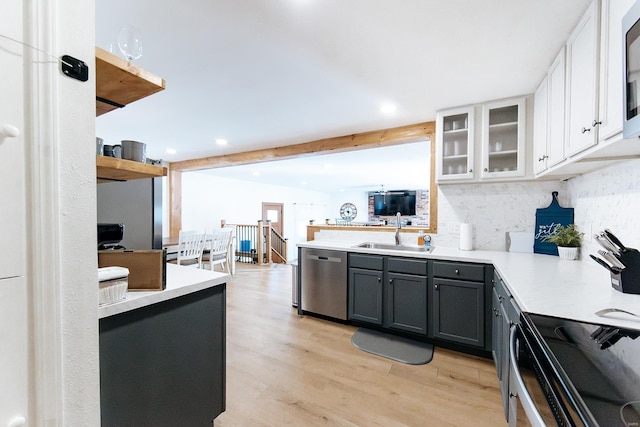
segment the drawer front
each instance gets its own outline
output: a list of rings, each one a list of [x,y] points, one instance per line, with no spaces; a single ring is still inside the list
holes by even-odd
[[[355,254],[349,254],[349,267],[361,268],[365,269],[376,270],[383,270],[383,257],[377,255]]]
[[[388,271],[391,272],[402,273],[416,275],[427,276],[427,266],[428,262],[426,260],[399,258],[390,257],[388,260]]]
[[[478,264],[470,264],[434,261],[433,266],[433,273],[434,277],[468,280],[475,281],[480,281],[484,282],[484,265]]]

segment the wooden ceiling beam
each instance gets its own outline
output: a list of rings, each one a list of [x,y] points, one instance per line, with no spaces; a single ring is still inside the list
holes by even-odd
[[[428,136],[435,134],[435,121],[421,123],[336,137],[322,139],[310,142],[252,151],[173,162],[169,165],[172,171],[192,171],[249,164],[307,156],[353,151],[363,149],[383,147],[418,141]]]

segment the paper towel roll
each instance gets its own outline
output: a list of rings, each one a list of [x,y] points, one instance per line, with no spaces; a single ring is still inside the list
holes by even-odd
[[[460,244],[459,249],[464,250],[473,250],[473,228],[472,224],[466,223],[460,223]]]

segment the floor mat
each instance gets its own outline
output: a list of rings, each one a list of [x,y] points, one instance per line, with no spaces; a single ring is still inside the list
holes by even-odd
[[[433,345],[426,343],[392,335],[370,329],[360,328],[353,335],[351,340],[353,345],[357,348],[363,351],[400,362],[408,364],[416,365],[429,363],[432,359],[433,355]]]

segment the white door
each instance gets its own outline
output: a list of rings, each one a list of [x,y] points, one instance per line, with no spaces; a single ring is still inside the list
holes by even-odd
[[[594,121],[597,121],[598,95],[598,55],[599,23],[598,2],[592,2],[590,6],[567,42],[567,126],[566,155],[571,156],[597,143],[597,129],[594,125]]]
[[[24,199],[24,172],[23,85],[23,45],[0,36],[0,68],[2,75],[0,82],[0,92],[2,99],[0,103],[0,180],[0,198],[2,207],[0,209],[0,224],[3,224],[3,237],[0,243],[0,278],[21,276],[25,275],[24,228],[25,204]],[[2,34],[5,17],[4,10],[0,19],[0,34]],[[8,29],[13,29],[21,19],[14,19]],[[15,36],[11,30],[9,37]],[[14,136],[15,132],[19,132],[19,136]]]
[[[26,418],[28,409],[28,350],[28,338],[27,300],[26,281],[24,277],[0,280],[0,343],[0,397],[0,426],[7,426],[11,420],[16,420],[20,417]]]
[[[11,424],[19,427],[28,415],[29,377],[29,343],[28,296],[26,274],[25,196],[24,107],[24,69],[25,49],[20,42],[23,38],[23,0],[4,0],[0,17],[0,68],[2,75],[0,82],[0,180],[0,222],[3,226],[3,236],[0,247],[0,427]]]

